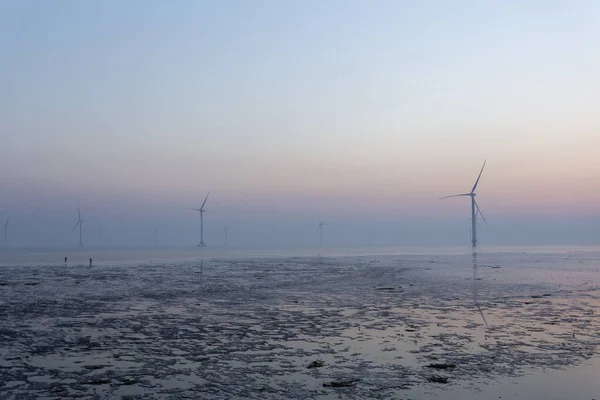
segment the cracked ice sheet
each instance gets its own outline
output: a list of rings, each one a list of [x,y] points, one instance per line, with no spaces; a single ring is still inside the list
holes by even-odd
[[[547,382],[532,387],[542,396],[556,394],[558,389],[551,384],[561,380],[577,382],[580,394],[596,384],[596,379],[580,382],[585,373],[571,373],[593,361],[600,338],[600,323],[596,317],[600,303],[600,261],[597,253],[560,254],[495,253],[478,254],[475,275],[472,256],[392,256],[327,258],[218,259],[162,265],[106,266],[89,268],[40,266],[0,267],[0,397],[9,398],[193,398],[322,399],[339,398],[372,399],[436,397],[478,398],[504,390],[527,393],[528,381]],[[333,388],[322,386],[333,381],[354,381],[349,387]],[[455,366],[441,370],[426,367],[434,363]],[[448,383],[430,383],[431,377],[446,378]],[[307,368],[311,362],[324,361],[321,367]]]

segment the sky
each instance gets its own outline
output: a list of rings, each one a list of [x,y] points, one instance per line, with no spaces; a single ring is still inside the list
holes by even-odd
[[[478,189],[478,202],[490,224],[481,228],[480,239],[495,243],[600,243],[600,114],[596,111],[600,89],[600,3],[592,0],[457,1],[335,0],[278,1],[138,0],[76,1],[1,0],[0,11],[0,219],[11,216],[11,244],[24,246],[73,244],[77,204],[81,205],[88,241],[97,244],[140,244],[153,242],[158,228],[166,245],[191,245],[198,240],[198,215],[185,207],[198,207],[208,191],[206,230],[208,243],[223,242],[222,225],[231,225],[230,236],[238,246],[308,244],[317,240],[317,215],[329,222],[327,241],[336,244],[452,244],[469,242],[469,201],[464,198],[437,200],[442,196],[470,191],[485,158],[488,162]]]

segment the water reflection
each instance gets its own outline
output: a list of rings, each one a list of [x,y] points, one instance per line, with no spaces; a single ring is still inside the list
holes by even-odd
[[[473,273],[473,298],[475,306],[479,312],[486,327],[489,329],[488,323],[482,310],[479,302],[478,293],[478,259],[477,252],[473,251],[472,255]]]

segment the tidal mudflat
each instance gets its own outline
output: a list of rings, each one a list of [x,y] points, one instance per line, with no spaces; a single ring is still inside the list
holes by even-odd
[[[32,266],[0,268],[0,398],[5,399],[139,399],[243,399],[347,399],[496,398],[507,392],[517,398],[561,398],[555,382],[573,383],[574,399],[600,390],[597,350],[600,343],[600,255],[596,253],[533,254],[529,253],[487,253],[475,255],[429,256],[304,257],[243,260],[218,259],[160,265]],[[532,390],[530,380],[538,382]]]

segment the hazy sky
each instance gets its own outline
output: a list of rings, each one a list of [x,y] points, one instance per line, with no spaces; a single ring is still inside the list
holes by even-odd
[[[331,222],[331,236],[354,243],[402,240],[468,241],[469,199],[436,200],[441,196],[469,191],[485,158],[489,163],[480,184],[478,202],[492,224],[481,231],[491,240],[515,239],[514,229],[559,242],[570,231],[587,241],[600,240],[600,225],[580,226],[600,217],[600,49],[600,1],[584,1],[399,1],[306,0],[298,1],[118,0],[88,1],[0,0],[0,219],[12,214],[18,241],[32,245],[41,242],[72,243],[77,203],[81,204],[89,236],[104,228],[115,241],[149,241],[156,226],[169,231],[172,243],[196,242],[198,216],[184,207],[198,207],[207,191],[213,192],[207,206],[207,234],[216,242],[223,222],[238,226],[238,243],[312,241],[317,213]]]

